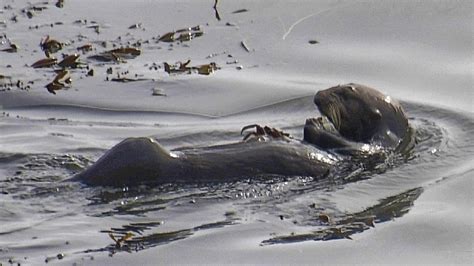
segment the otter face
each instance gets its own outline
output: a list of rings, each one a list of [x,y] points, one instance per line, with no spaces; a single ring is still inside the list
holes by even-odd
[[[368,143],[374,141],[392,145],[392,140],[396,142],[405,134],[408,123],[401,106],[395,101],[375,90],[364,86],[350,83],[346,85],[341,85],[320,91],[314,96],[314,101],[322,115],[326,116],[332,123],[342,137],[352,141]]]

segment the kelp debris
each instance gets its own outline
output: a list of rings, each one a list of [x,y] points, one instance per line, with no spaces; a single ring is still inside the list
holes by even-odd
[[[54,91],[60,90],[66,87],[72,83],[72,82],[69,71],[67,70],[61,70],[59,71],[58,71],[56,76],[54,80],[50,83],[45,86],[50,93],[55,94],[57,93]]]
[[[217,8],[218,2],[218,0],[215,0],[215,2],[213,8],[215,12],[215,16],[218,21],[222,20],[221,19],[219,12]]]
[[[123,235],[119,238],[118,239],[111,233],[108,234],[111,239],[115,242],[115,246],[118,250],[119,249],[123,246],[121,245],[126,242],[126,241],[131,239],[134,235],[133,233],[129,232],[127,232],[127,233]]]
[[[143,81],[148,79],[140,78],[134,78],[120,77],[116,77],[118,78],[113,78],[109,80],[115,82],[120,82],[125,83],[130,82]]]
[[[250,53],[251,51],[245,41],[243,41],[245,40],[241,41],[241,45],[246,51]]]
[[[244,8],[243,9],[239,9],[232,12],[232,14],[236,14],[248,12],[249,10]]]
[[[327,220],[328,227],[307,233],[301,234],[293,234],[273,237],[269,239],[262,241],[260,245],[282,244],[306,241],[324,241],[342,239],[348,239],[352,240],[352,235],[369,229],[375,227],[375,223],[380,223],[390,221],[407,213],[412,206],[414,201],[419,197],[424,188],[416,188],[382,200],[377,204],[363,211],[347,215],[343,217],[329,219],[330,217],[325,214],[319,214],[317,218],[320,221],[326,223]]]
[[[77,48],[77,51],[81,51],[83,54],[87,52],[92,51],[93,47],[92,44],[87,44],[83,45]]]
[[[40,46],[43,51],[44,51],[46,56],[49,58],[52,53],[56,53],[57,52],[63,48],[63,44],[56,40],[52,39],[51,39],[49,35],[47,35],[42,41],[41,39]]]
[[[158,40],[160,42],[166,42],[170,43],[175,42],[182,42],[189,41],[195,38],[202,36],[204,33],[199,25],[196,26],[187,28],[185,28],[181,29],[163,34]]]
[[[11,43],[8,48],[3,49],[0,51],[11,53],[16,53],[18,51],[19,47],[15,44],[13,44]]]
[[[64,6],[64,0],[58,0],[55,5],[57,8],[63,8]]]
[[[70,68],[76,68],[80,65],[82,64],[79,60],[78,62],[79,56],[78,54],[72,54],[70,55],[65,55],[62,61],[58,63],[59,66],[63,68],[69,67]]]
[[[50,58],[41,59],[32,64],[31,67],[36,68],[44,68],[51,67],[57,64],[58,60],[55,58],[52,57]]]
[[[121,57],[134,58],[141,54],[141,50],[136,48],[128,47],[123,47],[125,48],[120,48],[111,50],[106,53],[112,53],[120,56]]]
[[[142,27],[142,23],[136,23],[138,24],[134,24],[128,27],[128,29],[141,29]]]
[[[198,74],[205,75],[209,75],[219,68],[215,62],[212,62],[208,64],[206,64],[195,66],[191,66],[193,67],[187,66],[190,64],[191,60],[187,61],[183,63],[182,62],[178,62],[175,64],[171,65],[166,62],[164,64],[164,70],[169,74],[192,74],[193,72],[197,72]]]
[[[91,56],[90,55],[89,59],[93,59],[97,61],[106,62],[125,62],[124,59],[132,59],[140,55],[141,54],[141,50],[136,48],[128,47],[122,47],[124,48],[119,48],[103,52],[97,55]]]

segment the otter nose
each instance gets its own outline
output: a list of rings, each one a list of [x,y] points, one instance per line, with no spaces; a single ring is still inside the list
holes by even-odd
[[[318,91],[314,97],[314,101],[315,105],[320,106],[322,98],[322,92],[320,91]]]

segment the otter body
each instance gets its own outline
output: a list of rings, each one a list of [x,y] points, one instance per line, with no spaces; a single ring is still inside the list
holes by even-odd
[[[115,186],[177,182],[212,182],[229,181],[258,176],[310,176],[322,179],[339,160],[337,154],[351,155],[369,146],[376,146],[388,151],[405,152],[414,146],[414,130],[410,127],[404,111],[398,102],[372,88],[355,84],[348,84],[330,88],[317,93],[314,101],[323,117],[307,119],[304,129],[304,139],[300,141],[291,139],[247,142],[240,142],[231,144],[184,150],[177,152],[169,151],[151,138],[127,138],[105,153],[96,163],[73,178],[86,184]]]

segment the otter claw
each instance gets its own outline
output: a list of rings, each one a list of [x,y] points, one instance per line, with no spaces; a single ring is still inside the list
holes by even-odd
[[[253,124],[245,126],[241,129],[241,133],[239,134],[243,135],[243,132],[248,129],[252,128],[256,128],[257,133],[258,132],[261,132],[262,134],[264,133],[262,127],[260,125],[256,124]]]
[[[290,134],[277,129],[266,126],[263,127],[257,124],[253,124],[245,126],[244,126],[241,131],[242,136],[244,131],[251,128],[255,128],[255,131],[249,133],[244,136],[243,141],[247,141],[252,136],[258,140],[265,140],[265,137],[269,137],[273,139],[280,139],[287,140],[291,138]]]

